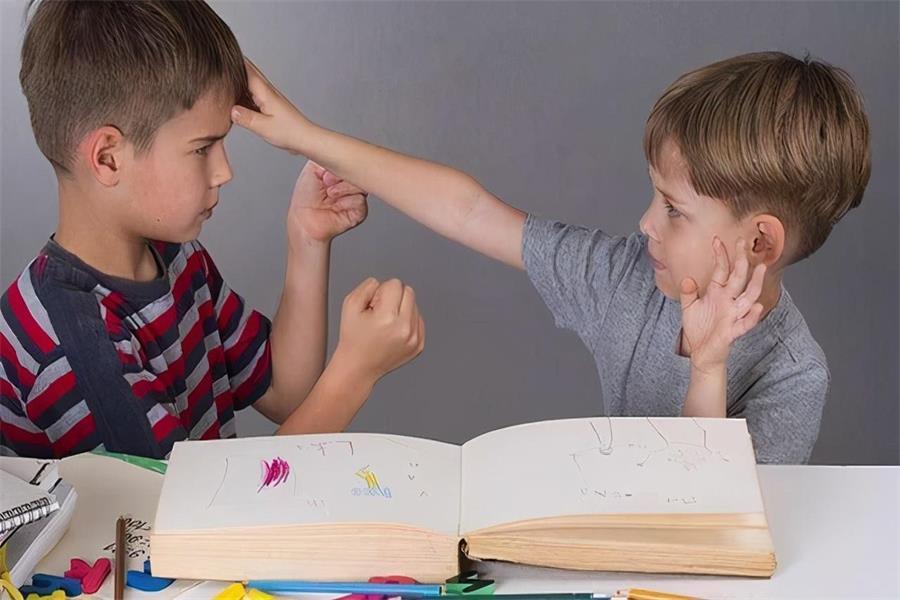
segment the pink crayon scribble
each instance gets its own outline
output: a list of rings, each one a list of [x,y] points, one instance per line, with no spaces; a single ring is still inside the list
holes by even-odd
[[[280,457],[276,457],[270,462],[265,460],[261,461],[262,472],[260,488],[257,490],[258,494],[264,487],[275,487],[286,481],[290,473],[290,465]]]

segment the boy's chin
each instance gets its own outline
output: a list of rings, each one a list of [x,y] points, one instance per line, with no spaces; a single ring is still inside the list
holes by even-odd
[[[671,300],[680,301],[680,290],[676,289],[675,287],[668,278],[663,278],[657,273],[655,276],[655,283],[658,290],[666,297]]]
[[[199,226],[192,230],[181,232],[154,232],[150,235],[145,236],[146,238],[151,240],[165,243],[180,244],[188,243],[197,239],[201,231],[201,227]]]

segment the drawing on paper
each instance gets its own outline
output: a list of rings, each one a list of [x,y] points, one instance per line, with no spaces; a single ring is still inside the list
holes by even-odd
[[[355,456],[355,451],[354,446],[352,441],[338,440],[333,441],[315,442],[310,442],[298,445],[297,447],[300,452],[312,452],[324,457]]]
[[[224,457],[218,467],[214,494],[204,503],[210,508],[252,505],[277,509],[280,505],[295,510],[299,507],[327,513],[349,496],[354,498],[391,499],[400,496],[408,498],[427,498],[432,492],[426,468],[429,453],[401,440],[378,438],[351,441],[339,439],[304,441],[261,453],[238,454]]]
[[[279,456],[269,461],[261,460],[261,471],[260,484],[257,493],[261,492],[263,488],[276,487],[287,481],[289,475],[291,470],[289,464]]]
[[[207,506],[211,507],[215,506],[244,505],[263,502],[274,505],[283,502],[288,502],[298,495],[296,471],[284,457],[279,455],[272,458],[249,455],[225,457],[221,480],[215,490]]]
[[[390,488],[384,487],[383,489],[379,482],[377,475],[372,470],[368,465],[356,471],[355,475],[364,481],[367,487],[365,488],[356,487],[351,490],[352,495],[357,496],[379,496],[387,498],[392,498]]]
[[[682,471],[692,472],[712,464],[731,462],[726,454],[710,446],[708,432],[696,419],[689,419],[690,427],[680,426],[678,431],[668,431],[658,422],[649,417],[640,422],[648,429],[641,435],[635,436],[633,430],[629,440],[615,437],[612,418],[608,417],[598,421],[589,421],[592,445],[586,449],[568,454],[578,473],[581,496],[599,500],[627,500],[636,496],[635,491],[607,485],[601,473],[611,464],[630,465],[640,470],[647,466],[659,469],[672,468]],[[694,504],[698,499],[692,495],[662,496],[661,501],[671,504]]]
[[[397,465],[406,465],[405,474],[407,486],[416,488],[410,491],[413,497],[427,497],[429,493],[420,475],[421,450],[403,441],[390,438],[374,438],[359,446],[348,440],[331,440],[320,442],[307,442],[297,445],[302,460],[322,461],[330,465],[334,471],[342,471],[361,457],[379,456],[384,457],[391,456]],[[378,467],[370,463],[361,468],[353,467],[349,470],[357,480],[361,479],[366,485],[352,486],[349,493],[354,496],[372,496],[390,498],[406,486],[397,483],[396,489],[383,485],[375,473],[387,468],[393,474],[393,463],[385,463],[383,457]],[[396,477],[403,477],[398,472]]]

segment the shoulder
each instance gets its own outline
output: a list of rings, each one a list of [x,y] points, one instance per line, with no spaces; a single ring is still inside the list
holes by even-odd
[[[790,403],[802,399],[803,404],[820,409],[825,404],[831,377],[825,353],[813,336],[805,320],[786,290],[782,288],[782,296],[777,307],[757,327],[760,331],[752,330],[741,339],[733,352],[739,373],[746,367],[746,383],[748,391],[766,396],[770,402]]]
[[[53,279],[49,274],[50,257],[42,253],[32,261],[7,288],[0,299],[0,327],[4,343],[12,353],[3,358],[14,359],[18,362],[17,366],[37,370],[59,346],[59,338],[50,317],[48,306],[50,298],[56,294],[56,286]]]
[[[783,297],[780,302],[783,306],[783,313],[771,329],[770,333],[781,348],[782,362],[792,364],[795,370],[806,374],[808,379],[824,379],[826,384],[830,379],[830,373],[826,356],[820,345],[814,337],[804,317],[786,289],[782,289]]]
[[[627,273],[638,266],[646,270],[650,267],[645,256],[646,237],[637,232],[626,236],[612,235],[602,229],[563,223],[558,221],[541,219],[533,215],[528,215],[523,232],[523,256],[526,262],[537,263],[548,260],[558,265],[570,263],[607,266]]]

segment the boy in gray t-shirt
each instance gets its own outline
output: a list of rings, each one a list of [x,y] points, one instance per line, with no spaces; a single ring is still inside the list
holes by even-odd
[[[539,220],[505,204],[464,173],[367,144],[317,126],[290,104],[252,65],[248,67],[250,89],[262,112],[235,106],[231,118],[276,146],[307,156],[445,236],[513,266],[525,269],[560,326],[575,330],[594,356],[608,415],[746,417],[759,462],[806,463],[816,440],[829,383],[826,359],[782,284],[785,268],[817,251],[837,221],[860,203],[870,172],[868,124],[859,94],[847,73],[821,62],[768,52],[742,55],[697,69],[676,79],[656,103],[646,124],[644,147],[654,192],[637,234],[618,238],[595,230]],[[338,197],[350,183],[326,182],[328,195]]]

